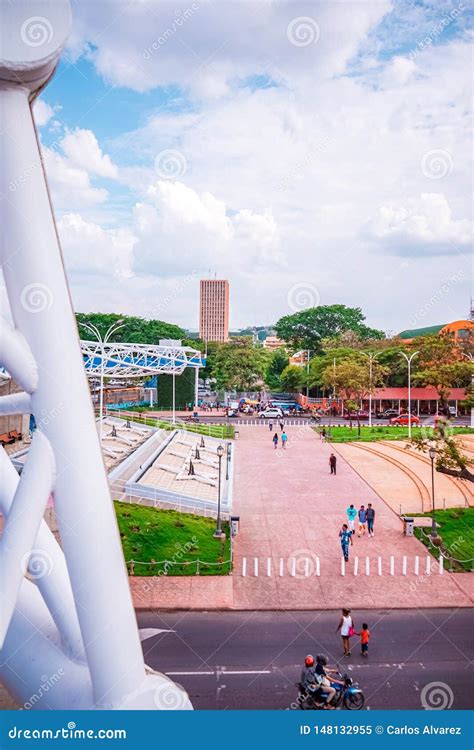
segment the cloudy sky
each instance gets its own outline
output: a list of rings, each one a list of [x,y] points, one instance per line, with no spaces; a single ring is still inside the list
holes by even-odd
[[[281,316],[311,305],[339,303],[362,306],[369,324],[389,331],[444,322],[468,315],[471,290],[471,181],[469,104],[472,96],[468,1],[365,0],[361,2],[277,0],[172,0],[75,0],[73,35],[56,75],[34,107],[75,305],[78,311],[113,311],[165,319],[191,328],[198,327],[198,278],[216,274],[231,281],[231,327],[272,323]]]

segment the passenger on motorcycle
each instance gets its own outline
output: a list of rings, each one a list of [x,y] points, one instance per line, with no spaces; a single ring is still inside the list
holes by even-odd
[[[300,681],[301,685],[311,698],[315,701],[320,694],[320,688],[319,681],[316,677],[315,672],[315,661],[313,655],[307,655],[305,659],[305,664],[302,671]]]
[[[332,709],[335,707],[330,705],[330,703],[336,694],[336,690],[331,683],[344,687],[344,682],[334,677],[333,674],[338,674],[336,669],[327,668],[328,661],[326,656],[322,655],[317,655],[317,663],[315,669],[316,680],[317,680],[324,691],[327,695],[325,709]]]

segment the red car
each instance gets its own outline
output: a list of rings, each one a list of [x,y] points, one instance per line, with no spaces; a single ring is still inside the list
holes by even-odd
[[[415,425],[420,425],[420,418],[414,415],[402,414],[397,417],[390,419],[390,424],[393,425],[404,426],[408,426],[410,420],[412,426]]]

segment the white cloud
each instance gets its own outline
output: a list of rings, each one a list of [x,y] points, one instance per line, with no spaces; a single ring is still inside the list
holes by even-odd
[[[58,231],[60,236],[67,269],[75,274],[101,275],[109,278],[122,279],[130,277],[130,265],[135,238],[129,231],[121,229],[104,229],[96,223],[85,221],[81,215],[76,213],[69,213],[63,215],[58,222]]]
[[[107,189],[92,187],[88,173],[84,170],[74,166],[63,156],[56,151],[43,147],[43,156],[48,179],[54,198],[55,207],[60,211],[84,208],[104,203],[108,196]]]
[[[86,130],[77,128],[72,132],[68,133],[61,141],[61,147],[64,153],[72,165],[87,171],[88,173],[106,178],[116,178],[118,174],[118,170],[108,155],[103,153],[94,134],[91,130]]]
[[[37,98],[34,103],[33,111],[35,122],[38,127],[41,127],[47,124],[54,115],[54,109],[43,100],[41,98]]]
[[[379,208],[377,217],[367,225],[367,233],[372,239],[377,241],[378,247],[385,247],[395,255],[453,255],[468,251],[471,239],[471,227],[468,219],[458,220],[453,219],[450,207],[444,195],[437,193],[425,193],[417,199],[384,205]]]

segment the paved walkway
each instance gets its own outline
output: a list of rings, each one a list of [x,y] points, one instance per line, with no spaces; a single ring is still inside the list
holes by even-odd
[[[274,451],[269,430],[249,427],[241,430],[236,459],[235,512],[241,515],[241,531],[235,544],[234,607],[250,609],[266,608],[328,608],[342,606],[361,607],[468,606],[472,603],[468,594],[449,573],[423,575],[424,569],[420,562],[420,575],[414,576],[414,566],[407,565],[407,575],[402,575],[402,560],[405,555],[411,564],[417,555],[424,561],[427,551],[417,539],[404,537],[398,516],[338,454],[337,476],[329,475],[328,457],[335,447],[323,443],[310,427],[289,428],[287,451]],[[360,556],[359,575],[354,576],[351,564],[343,577],[340,572],[340,550],[338,534],[341,523],[345,521],[345,510],[351,501],[356,507],[371,502],[376,511],[375,538],[355,538],[350,557]],[[286,568],[283,577],[279,575],[280,559],[303,558],[309,553],[320,557],[320,576],[313,575],[292,577]],[[242,557],[253,558],[272,559],[272,576],[259,566],[259,575],[242,575]],[[396,558],[396,575],[390,576],[389,570],[391,554]],[[375,573],[379,555],[383,563],[383,576]],[[365,575],[365,557],[370,557],[370,576]]]
[[[472,606],[472,588],[468,575],[439,574],[432,558],[431,575],[426,575],[426,548],[414,538],[404,537],[399,517],[338,453],[337,476],[330,476],[328,460],[333,447],[322,443],[311,427],[288,427],[288,449],[274,451],[269,429],[248,426],[241,429],[236,448],[234,511],[241,519],[240,530],[234,545],[234,573],[232,577],[165,579],[133,579],[132,584],[135,604],[139,607],[198,609],[228,608],[258,610],[313,609],[332,609],[338,607],[392,608]],[[345,510],[351,501],[356,507],[371,502],[376,510],[375,538],[355,538],[351,553],[351,562],[342,577],[338,532],[345,519]],[[356,555],[360,563],[357,576],[352,570]],[[390,575],[390,556],[395,560],[395,575]],[[293,557],[298,561],[295,577],[291,575]],[[320,575],[316,575],[315,556],[320,560]],[[396,479],[387,473],[387,489]],[[415,559],[419,556],[419,574],[415,575]],[[366,557],[369,557],[370,575],[366,575]],[[406,576],[402,573],[404,556],[407,560]],[[306,577],[305,558],[311,561]],[[255,558],[258,558],[258,576],[255,575]],[[382,564],[382,575],[378,575],[379,557]],[[246,561],[246,576],[242,575],[244,557]]]

